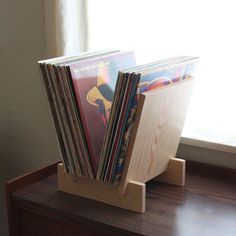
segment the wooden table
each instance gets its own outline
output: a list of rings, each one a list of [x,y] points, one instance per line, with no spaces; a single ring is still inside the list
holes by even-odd
[[[38,236],[39,235],[47,236],[76,235],[90,235],[94,236],[99,235],[157,235],[166,236],[170,235],[191,236],[215,236],[220,235],[227,236],[236,236],[236,172],[195,163],[187,162],[187,175],[185,187],[178,187],[161,183],[151,182],[147,184],[147,203],[146,212],[142,214],[135,213],[90,200],[57,191],[56,164],[13,180],[6,184],[9,221],[10,235]]]

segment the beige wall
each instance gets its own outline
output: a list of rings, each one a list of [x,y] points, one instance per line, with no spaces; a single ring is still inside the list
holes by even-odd
[[[6,235],[6,221],[4,209],[4,200],[3,183],[8,179],[21,174],[38,168],[54,162],[60,158],[58,146],[50,116],[49,110],[43,89],[41,83],[37,66],[37,60],[45,58],[45,30],[44,19],[43,0],[34,1],[30,0],[17,1],[9,0],[0,0],[0,97],[0,197],[0,235]]]

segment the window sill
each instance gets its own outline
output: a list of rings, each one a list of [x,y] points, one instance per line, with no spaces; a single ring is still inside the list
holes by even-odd
[[[177,157],[182,158],[188,160],[206,163],[218,166],[236,169],[236,147],[221,144],[198,140],[185,137],[181,137],[180,144],[177,153]]]

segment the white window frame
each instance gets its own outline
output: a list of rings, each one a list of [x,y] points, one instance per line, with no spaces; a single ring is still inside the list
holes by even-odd
[[[205,141],[201,140],[193,139],[185,137],[181,137],[179,147],[176,156],[183,159],[194,161],[211,164],[213,165],[230,168],[236,169],[236,149],[235,147],[222,144]]]

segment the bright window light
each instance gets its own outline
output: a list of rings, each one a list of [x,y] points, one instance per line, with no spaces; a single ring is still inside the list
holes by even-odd
[[[142,63],[173,56],[187,55],[200,57],[200,61],[195,89],[182,136],[197,139],[234,146],[236,146],[236,76],[234,70],[236,67],[236,33],[235,29],[236,17],[235,11],[236,2],[232,0],[212,1],[181,0],[175,1],[167,0],[163,1],[157,0],[135,0],[88,0],[89,19],[89,50],[112,49],[117,49],[134,50],[138,63]]]

